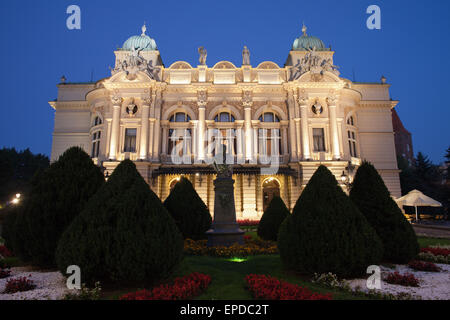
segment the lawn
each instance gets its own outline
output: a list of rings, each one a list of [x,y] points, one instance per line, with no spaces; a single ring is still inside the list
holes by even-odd
[[[450,239],[437,238],[423,237],[418,237],[418,241],[421,248],[438,245],[445,246],[450,246]]]
[[[260,255],[258,256],[252,256],[241,262],[236,262],[232,259],[203,256],[186,256],[173,277],[177,277],[189,274],[193,272],[198,272],[210,275],[212,277],[212,281],[207,291],[195,299],[202,300],[248,300],[253,298],[245,288],[244,277],[249,274],[263,274],[270,275],[301,286],[307,287],[314,292],[324,293],[333,292],[333,299],[368,299],[362,296],[357,297],[348,293],[331,289],[311,283],[309,278],[287,273],[283,270],[279,255]],[[115,290],[104,293],[104,299],[116,299],[125,293],[138,290],[140,288],[133,288],[135,289]]]

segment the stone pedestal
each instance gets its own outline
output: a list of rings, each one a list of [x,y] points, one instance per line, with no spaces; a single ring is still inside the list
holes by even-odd
[[[243,244],[244,242],[243,237],[244,231],[240,229],[236,221],[236,216],[234,196],[234,180],[230,177],[218,177],[214,182],[215,190],[214,213],[214,221],[210,230],[207,231],[208,241],[206,246],[229,246],[235,243]]]

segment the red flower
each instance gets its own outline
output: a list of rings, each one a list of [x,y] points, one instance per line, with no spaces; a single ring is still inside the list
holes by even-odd
[[[237,223],[241,226],[247,226],[249,227],[254,226],[258,226],[259,222],[259,220],[254,220],[244,219],[240,219],[242,220],[237,220]]]
[[[389,273],[386,279],[386,282],[391,284],[395,284],[405,286],[409,286],[418,287],[419,285],[419,281],[413,274],[407,273],[403,274],[403,275],[397,272],[393,272],[395,273]]]
[[[150,290],[143,290],[123,295],[119,300],[185,300],[201,294],[209,285],[211,281],[211,276],[195,272],[189,275],[175,279],[171,285],[161,285]]]
[[[9,277],[11,273],[11,271],[7,269],[4,269],[0,268],[0,279],[3,279]]]
[[[3,293],[9,294],[26,291],[32,290],[37,287],[36,286],[32,280],[25,277],[21,277],[17,278],[14,278],[7,281],[6,286]]]
[[[419,251],[426,253],[430,253],[434,255],[438,255],[445,256],[445,257],[449,255],[450,255],[450,249],[440,248],[434,248],[428,247],[426,248],[421,248],[421,250]]]
[[[246,284],[247,288],[255,299],[272,300],[332,300],[332,293],[323,294],[315,293],[306,288],[301,287],[297,285],[291,284],[270,276],[250,274],[245,277]]]
[[[415,270],[424,271],[435,272],[439,272],[440,270],[440,268],[433,263],[431,262],[426,262],[414,260],[410,262],[409,261],[408,266],[411,268]]]
[[[6,246],[2,245],[0,245],[0,255],[6,258],[12,256],[12,254],[8,249]]]

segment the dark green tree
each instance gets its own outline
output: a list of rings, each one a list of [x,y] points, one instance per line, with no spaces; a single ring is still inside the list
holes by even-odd
[[[292,213],[281,225],[278,236],[278,246],[283,264],[288,269],[307,274],[332,272],[341,277],[359,276],[365,273],[368,266],[380,262],[382,255],[382,245],[380,240],[373,229],[358,209],[351,201],[338,184],[334,176],[325,166],[321,165],[313,175],[297,201]]]
[[[164,205],[172,216],[176,223],[184,238],[197,239],[205,238],[205,233],[211,226],[212,220],[211,215],[207,207],[194,188],[191,182],[187,178],[183,177],[176,184],[164,202]]]
[[[380,175],[373,165],[368,162],[364,162],[357,170],[353,183],[353,186],[350,192],[350,198],[364,215],[370,224],[375,230],[382,241],[384,250],[384,260],[396,263],[406,263],[413,259],[419,253],[419,247],[416,235],[411,225],[406,219],[398,206],[392,198]]]
[[[80,214],[89,199],[104,183],[104,177],[99,168],[95,166],[88,154],[78,147],[72,147],[67,150],[48,168],[41,172],[33,179],[30,191],[23,198],[23,210],[17,214],[13,232],[17,234],[14,247],[21,258],[39,266],[48,267],[55,267],[55,252],[59,239],[64,231],[76,216]]]
[[[33,176],[39,169],[43,169],[49,167],[49,160],[47,156],[40,154],[34,154],[28,149],[19,152],[12,148],[4,148],[0,150],[0,206],[10,200],[17,193],[25,194],[29,189],[29,185]]]
[[[290,212],[281,198],[275,195],[264,212],[259,223],[257,232],[258,236],[265,240],[277,241],[277,239],[279,228],[283,221],[289,216]]]
[[[119,164],[103,187],[91,198],[84,211],[78,216],[64,233],[59,243],[56,255],[58,268],[64,273],[68,265],[78,265],[82,271],[82,282],[92,284],[96,281],[111,283],[135,283],[141,286],[151,284],[168,276],[182,259],[183,239],[175,223],[161,202],[141,176],[132,161],[126,160]]]

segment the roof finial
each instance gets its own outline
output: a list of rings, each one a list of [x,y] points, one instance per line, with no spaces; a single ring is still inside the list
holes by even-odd
[[[307,36],[306,30],[307,32],[307,28],[304,23],[303,21],[302,33],[303,31],[303,36]]]
[[[141,36],[145,36],[146,34],[145,33],[147,29],[146,26],[145,21],[144,24],[141,29],[142,31],[142,32]]]

